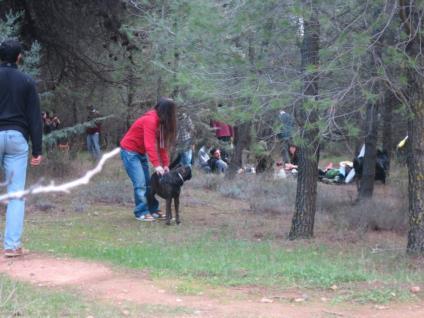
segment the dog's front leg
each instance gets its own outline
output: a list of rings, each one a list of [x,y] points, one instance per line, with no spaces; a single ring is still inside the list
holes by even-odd
[[[176,216],[176,224],[180,224],[179,211],[179,196],[176,196],[174,199],[175,212]]]
[[[166,198],[166,224],[169,225],[171,224],[172,214],[171,208],[172,198],[168,198],[167,200]]]

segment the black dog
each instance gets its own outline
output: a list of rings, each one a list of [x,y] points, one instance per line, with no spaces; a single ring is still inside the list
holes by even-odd
[[[178,166],[167,173],[161,176],[156,173],[152,173],[150,184],[151,182],[151,189],[148,198],[149,202],[152,202],[155,194],[157,194],[166,200],[166,224],[169,226],[172,218],[172,213],[171,209],[172,199],[174,200],[175,211],[176,217],[176,223],[180,225],[179,212],[179,199],[182,186],[186,180],[190,180],[192,176],[191,172],[191,168],[187,166]]]

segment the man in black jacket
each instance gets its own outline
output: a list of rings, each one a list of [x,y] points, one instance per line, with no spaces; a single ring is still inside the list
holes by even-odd
[[[0,44],[0,165],[4,167],[8,193],[24,190],[28,158],[28,140],[31,139],[32,151],[31,165],[36,166],[41,163],[42,141],[42,123],[39,100],[34,81],[28,76],[18,70],[17,65],[21,58],[22,49],[20,43],[14,40],[6,40]],[[12,199],[7,204],[6,220],[4,240],[4,256],[9,257],[23,256],[23,250],[21,244],[21,238],[23,229],[25,204],[24,200]]]

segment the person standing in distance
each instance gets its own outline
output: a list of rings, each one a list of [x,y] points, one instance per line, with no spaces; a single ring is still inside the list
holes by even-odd
[[[181,112],[177,118],[177,129],[176,146],[177,158],[179,158],[179,163],[182,165],[192,167],[193,151],[193,140],[192,135],[194,130],[194,126],[191,117],[185,112]]]
[[[89,152],[91,156],[94,161],[99,161],[101,157],[100,140],[101,123],[98,121],[96,121],[96,118],[100,117],[100,113],[95,109],[92,104],[89,108],[88,122],[89,121],[93,122],[91,126],[86,128],[87,138],[86,137],[87,143],[87,147]]]
[[[168,150],[175,143],[176,127],[176,104],[172,99],[161,97],[155,107],[138,118],[130,128],[123,138],[120,143],[121,149],[121,158],[127,173],[133,184],[135,204],[134,214],[137,220],[144,221],[152,221],[163,216],[159,213],[159,202],[156,200],[149,205],[147,198],[150,188],[150,179],[148,159],[154,168],[156,173],[162,175],[169,172],[169,155]]]
[[[27,140],[31,139],[32,147],[32,157],[29,163],[33,166],[37,166],[41,163],[42,143],[42,119],[39,100],[34,81],[27,75],[17,70],[17,65],[21,59],[22,46],[19,42],[9,38],[0,44],[0,163],[5,172],[5,176],[7,184],[7,192],[11,193],[24,190],[25,186],[29,147]],[[4,257],[11,257],[23,256],[23,252],[21,238],[23,231],[25,208],[25,201],[21,199],[11,199],[7,205],[4,241]]]
[[[290,147],[293,143],[292,142],[294,127],[294,119],[291,114],[288,113],[283,110],[279,112],[279,117],[281,124],[281,130],[278,135],[279,139],[281,140],[282,146],[282,150],[281,154],[282,154],[283,165],[291,163]]]

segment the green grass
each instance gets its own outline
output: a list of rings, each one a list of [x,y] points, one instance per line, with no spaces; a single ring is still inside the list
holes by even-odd
[[[363,304],[369,303],[380,304],[387,304],[392,301],[401,302],[411,300],[416,296],[411,295],[407,289],[402,289],[395,287],[383,287],[381,288],[376,288],[361,290],[351,290],[344,294],[346,295],[336,296],[332,301],[334,304],[348,301]]]
[[[299,244],[294,248],[289,248],[271,240],[253,241],[234,238],[231,226],[222,227],[219,233],[214,230],[201,232],[195,229],[193,225],[188,225],[166,227],[163,223],[137,223],[125,212],[105,207],[101,215],[74,214],[42,221],[39,215],[36,222],[27,222],[27,237],[32,237],[27,244],[31,249],[69,255],[75,257],[108,262],[123,267],[148,270],[154,277],[176,277],[184,279],[194,279],[215,285],[224,286],[251,285],[277,287],[327,288],[334,284],[352,284],[361,282],[388,281],[405,283],[423,281],[424,275],[421,271],[408,271],[406,261],[389,255],[377,256],[363,252],[338,250],[321,245],[310,243]],[[182,292],[190,293],[194,291],[184,291],[182,286]]]
[[[231,218],[232,212],[241,214],[237,205],[233,208],[228,200],[211,191],[205,192],[195,186],[189,189],[195,193],[190,197],[192,204],[184,207],[182,226],[168,226],[160,222],[148,223],[136,222],[132,215],[132,205],[126,205],[127,199],[121,200],[123,196],[131,196],[131,185],[120,169],[107,169],[94,183],[69,196],[55,197],[37,197],[41,201],[50,199],[59,208],[44,213],[28,214],[24,244],[32,250],[110,263],[120,267],[148,271],[152,277],[176,281],[176,292],[185,295],[199,294],[210,286],[255,286],[275,289],[296,288],[308,288],[319,292],[333,285],[339,286],[338,292],[333,293],[336,300],[385,303],[394,299],[392,294],[402,295],[401,299],[409,299],[408,285],[421,285],[424,281],[424,270],[405,257],[402,250],[390,249],[386,252],[373,254],[371,248],[363,244],[310,241],[290,242],[282,239],[283,229],[278,227],[281,219],[290,216],[265,214],[263,219],[257,213]],[[75,212],[72,205],[77,201],[85,207]],[[116,189],[112,186],[104,187],[109,182],[116,184]],[[348,294],[339,293],[341,289],[348,290]],[[97,201],[110,203],[101,205]]]
[[[357,262],[350,258],[334,255],[324,247],[307,246],[288,251],[270,241],[256,242],[234,239],[227,233],[221,233],[222,238],[216,238],[213,233],[193,234],[184,233],[184,238],[175,241],[171,240],[176,231],[185,229],[181,227],[166,227],[162,224],[135,224],[124,233],[109,222],[115,217],[109,214],[106,218],[82,216],[63,219],[63,223],[55,226],[39,223],[35,227],[27,226],[30,238],[29,246],[31,249],[42,250],[84,258],[105,261],[122,266],[139,269],[149,269],[152,274],[158,276],[171,276],[175,275],[198,278],[217,285],[231,285],[254,284],[268,286],[300,284],[304,286],[319,287],[327,287],[339,282],[365,281],[368,275]],[[173,236],[167,240],[167,234]]]
[[[129,317],[155,317],[172,317],[184,314],[189,315],[193,314],[193,310],[182,306],[152,305],[137,305],[124,303],[117,307],[106,302],[83,295],[79,295],[78,292],[65,291],[56,289],[47,289],[44,287],[35,287],[29,284],[14,281],[0,274],[0,317],[28,317],[35,318],[72,317],[100,317],[104,318]]]
[[[77,296],[68,292],[49,290],[34,287],[28,284],[14,282],[4,276],[0,275],[0,317],[59,317],[84,317],[92,315],[98,317],[120,317],[120,310],[107,304],[96,301],[90,301],[85,298]]]

